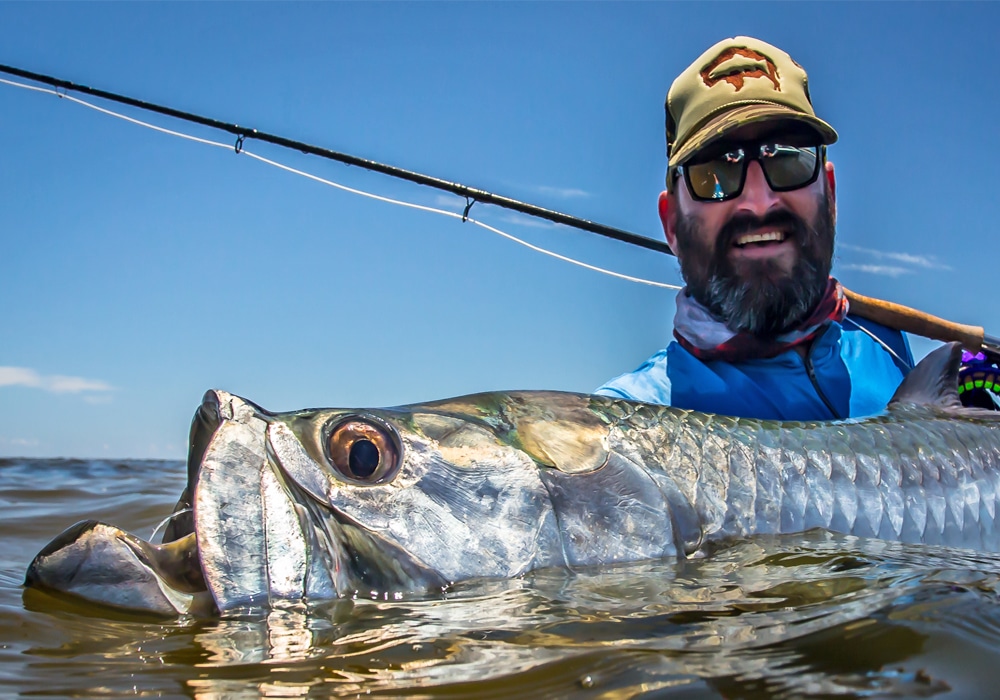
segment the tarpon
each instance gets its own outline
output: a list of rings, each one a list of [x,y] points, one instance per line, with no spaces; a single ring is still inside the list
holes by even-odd
[[[540,567],[573,567],[656,558],[698,556],[725,541],[761,533],[790,533],[815,528],[882,539],[1000,551],[997,511],[1000,498],[1000,412],[963,407],[956,391],[961,348],[949,344],[929,354],[908,376],[882,414],[864,419],[822,422],[780,422],[729,417],[589,395],[541,391],[490,393],[388,409],[315,409],[273,414],[249,401],[220,390],[208,391],[192,422],[187,487],[159,546],[97,521],[80,522],[54,539],[31,562],[25,584],[120,608],[167,614],[221,614],[349,596],[379,597],[446,589],[452,582],[479,577],[515,577]]]

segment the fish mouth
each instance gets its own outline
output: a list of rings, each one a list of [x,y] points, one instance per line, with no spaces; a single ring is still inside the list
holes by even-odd
[[[247,462],[252,473],[261,474],[266,463],[262,427],[264,410],[248,402],[218,390],[207,392],[192,421],[187,468],[188,483],[164,529],[162,543],[155,544],[116,526],[94,520],[81,521],[59,534],[34,557],[25,574],[26,587],[68,595],[92,603],[135,612],[172,616],[180,614],[213,615],[233,607],[233,601],[249,583],[235,570],[246,566],[219,563],[225,548],[218,545],[221,516],[211,510],[231,507],[225,503],[213,503],[205,488],[224,488],[222,498],[238,502],[242,509],[237,515],[247,516],[255,504],[260,508],[260,488],[245,479],[238,483],[219,474],[243,473],[242,462]],[[241,524],[249,532],[260,532],[262,522],[244,518]],[[225,589],[234,576],[243,585],[230,592]]]
[[[173,616],[189,614],[199,616],[252,612],[380,590],[437,587],[447,582],[397,548],[329,506],[330,475],[308,453],[280,415],[272,414],[251,402],[220,390],[209,390],[193,418],[188,459],[188,483],[164,531],[162,543],[158,545],[100,521],[82,521],[63,532],[37,554],[27,571],[25,585],[128,611]]]
[[[268,454],[267,427],[272,416],[255,404],[221,390],[208,391],[192,421],[187,469],[188,483],[164,531],[162,544],[157,545],[105,522],[85,521],[69,527],[38,553],[26,572],[25,586],[69,595],[113,608],[164,615],[213,615],[240,609],[270,608],[276,600],[300,600],[310,594],[336,594],[325,564],[310,571],[310,555],[323,550],[315,540],[309,514],[299,501],[304,497],[284,476]]]

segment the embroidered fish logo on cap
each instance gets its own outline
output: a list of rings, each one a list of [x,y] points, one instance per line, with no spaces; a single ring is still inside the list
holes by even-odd
[[[725,81],[734,87],[738,93],[743,87],[745,80],[749,78],[767,78],[773,85],[775,90],[781,91],[777,67],[771,59],[764,54],[745,47],[730,47],[722,52],[699,72],[706,86],[711,87],[721,81]]]

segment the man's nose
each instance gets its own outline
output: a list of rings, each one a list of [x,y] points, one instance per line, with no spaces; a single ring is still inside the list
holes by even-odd
[[[764,215],[779,201],[776,193],[771,189],[766,180],[760,163],[755,160],[749,163],[743,190],[738,200],[738,209],[750,212],[758,216]]]

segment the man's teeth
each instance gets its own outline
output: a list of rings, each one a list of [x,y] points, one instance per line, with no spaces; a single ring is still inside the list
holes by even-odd
[[[743,246],[754,243],[775,242],[782,242],[785,238],[785,233],[777,231],[771,231],[762,233],[746,234],[735,239],[735,246]]]

